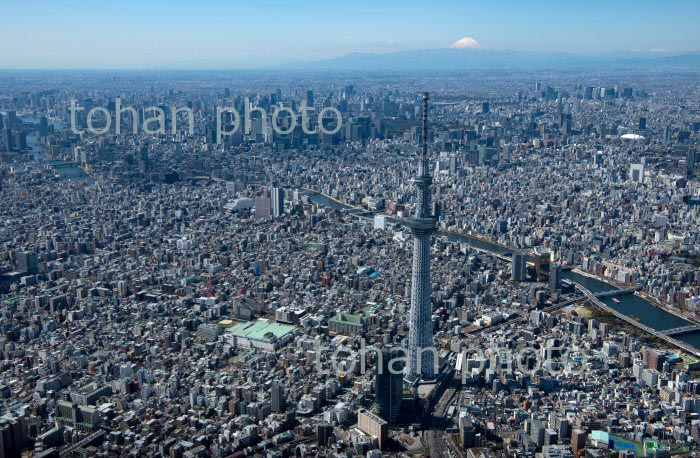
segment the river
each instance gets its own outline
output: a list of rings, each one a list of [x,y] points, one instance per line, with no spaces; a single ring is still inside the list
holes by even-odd
[[[626,315],[635,317],[643,324],[657,330],[661,330],[685,326],[693,323],[660,308],[643,298],[632,294],[617,297],[618,303],[611,298],[601,300],[612,308]],[[446,236],[450,241],[467,243],[472,247],[497,254],[502,254],[510,249],[505,247],[466,235],[448,234],[438,232],[437,236]],[[571,271],[562,272],[562,278],[577,282],[594,293],[619,289],[603,281]],[[336,202],[319,193],[306,191],[310,200],[324,206],[339,209],[352,209],[351,206]],[[676,336],[677,339],[683,341],[700,348],[700,332]]]
[[[37,133],[33,133],[27,136],[27,146],[31,148],[30,153],[36,159],[44,162],[48,165],[54,168],[61,178],[66,180],[83,182],[91,184],[95,181],[82,169],[75,163],[52,158],[46,156],[42,145],[38,143]],[[35,117],[27,116],[21,117],[22,122],[28,125],[38,125],[39,119]],[[64,124],[49,119],[49,124],[57,130],[67,128]]]

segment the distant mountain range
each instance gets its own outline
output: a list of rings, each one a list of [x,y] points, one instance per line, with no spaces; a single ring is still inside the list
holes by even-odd
[[[677,54],[626,51],[614,52],[592,56],[561,52],[503,51],[468,49],[425,49],[419,50],[401,51],[381,54],[359,53],[352,53],[340,57],[310,62],[299,62],[284,64],[281,68],[288,69],[311,70],[455,70],[520,68],[524,69],[553,68],[594,68],[695,67],[700,67],[700,52]]]

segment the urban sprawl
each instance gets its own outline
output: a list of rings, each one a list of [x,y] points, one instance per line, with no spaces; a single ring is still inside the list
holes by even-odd
[[[0,457],[365,457],[574,458],[697,456],[700,451],[700,96],[696,70],[662,69],[651,72],[636,70],[428,73],[86,72],[0,71]],[[410,347],[423,339],[429,369],[414,361]],[[302,124],[301,109],[315,109]]]

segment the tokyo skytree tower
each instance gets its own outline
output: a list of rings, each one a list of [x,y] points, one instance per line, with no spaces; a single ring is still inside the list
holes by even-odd
[[[431,203],[431,190],[432,178],[429,171],[428,156],[428,109],[429,93],[422,93],[423,107],[423,115],[421,149],[417,175],[411,182],[417,187],[417,203],[415,212],[408,222],[414,238],[413,256],[409,340],[407,373],[409,377],[428,379],[434,378],[434,349],[432,315],[430,261],[430,252],[431,236],[436,226],[436,217],[432,214]]]

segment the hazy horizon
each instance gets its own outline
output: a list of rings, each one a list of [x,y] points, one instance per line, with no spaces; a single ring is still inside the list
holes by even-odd
[[[672,8],[659,9],[655,2],[625,0],[611,4],[597,0],[577,5],[547,0],[526,3],[507,0],[495,2],[475,1],[447,1],[438,6],[413,1],[403,2],[392,0],[379,4],[363,0],[341,5],[312,0],[291,4],[275,0],[254,3],[211,1],[200,3],[154,1],[142,4],[129,0],[115,4],[95,4],[79,0],[63,6],[44,1],[30,3],[11,0],[0,4],[0,15],[6,19],[0,38],[5,45],[0,51],[0,69],[190,69],[203,67],[215,69],[264,69],[295,62],[310,62],[338,57],[353,53],[387,53],[399,51],[456,47],[503,51],[507,50],[585,54],[620,52],[660,55],[684,53],[700,49],[700,33],[696,25],[700,19],[700,4],[687,0],[676,1]]]

